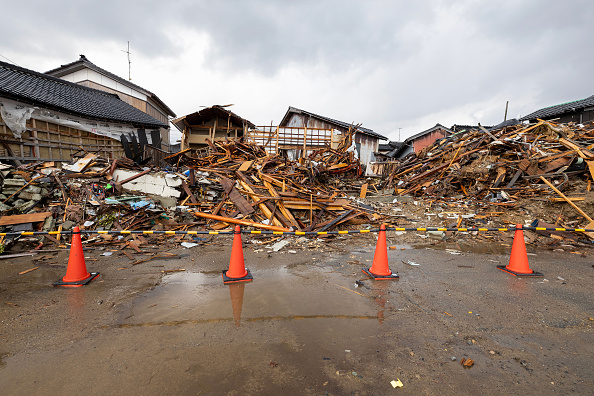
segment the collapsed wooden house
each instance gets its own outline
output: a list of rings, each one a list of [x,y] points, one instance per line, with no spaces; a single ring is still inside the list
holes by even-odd
[[[11,161],[16,163],[38,161],[70,161],[73,155],[82,149],[94,152],[106,158],[119,158],[126,155],[120,139],[122,135],[130,137],[134,141],[141,141],[144,135],[147,144],[151,144],[155,137],[160,137],[160,130],[168,127],[167,123],[158,120],[123,101],[116,95],[63,80],[0,61],[0,160]]]
[[[171,121],[182,133],[181,150],[189,149],[194,150],[199,150],[208,148],[207,140],[211,142],[218,141],[223,141],[229,138],[243,138],[247,131],[255,127],[255,125],[249,121],[226,109],[225,106],[215,105],[175,119]]]

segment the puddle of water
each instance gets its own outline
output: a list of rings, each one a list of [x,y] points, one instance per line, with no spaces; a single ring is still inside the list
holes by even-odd
[[[432,246],[422,245],[416,245],[412,247],[415,249],[421,249],[430,248],[436,250],[450,250],[462,252],[475,253],[479,254],[502,255],[509,254],[510,247],[504,246],[499,243],[468,244],[462,243],[439,243],[441,244],[430,245]]]
[[[390,282],[374,285],[372,290],[354,291],[353,281],[329,267],[301,265],[270,270],[253,271],[254,282],[223,285],[221,273],[181,272],[165,275],[161,284],[136,299],[130,309],[122,313],[118,321],[118,327],[127,327],[228,322],[240,327],[242,322],[278,321],[325,318],[358,320],[363,319],[377,320],[380,324],[384,322],[387,310],[391,305],[385,306],[391,296],[389,291],[396,286]]]

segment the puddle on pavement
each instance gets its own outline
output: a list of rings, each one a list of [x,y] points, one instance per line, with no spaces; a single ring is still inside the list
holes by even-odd
[[[373,285],[371,289],[354,288],[352,279],[337,272],[331,267],[302,265],[269,270],[251,270],[255,281],[223,285],[221,272],[181,272],[165,275],[158,286],[135,299],[129,309],[123,310],[118,320],[118,327],[128,327],[228,322],[239,328],[243,322],[286,321],[313,319],[375,320],[381,324],[389,314],[395,294],[389,292],[397,290],[397,283],[387,282]]]
[[[392,244],[388,243],[389,249],[390,250],[405,250],[414,249],[414,247],[410,245],[404,244]],[[362,255],[373,254],[375,251],[375,246],[374,248],[364,249],[359,248],[356,250],[351,251],[350,254],[357,255]]]
[[[468,244],[460,243],[440,243],[433,245],[416,245],[412,247],[415,249],[423,249],[427,248],[437,250],[448,250],[457,251],[465,253],[490,254],[491,255],[502,255],[509,254],[511,247],[503,245],[499,243]]]

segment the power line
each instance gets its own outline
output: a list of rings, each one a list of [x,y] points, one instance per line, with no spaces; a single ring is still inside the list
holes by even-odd
[[[1,57],[7,60],[11,63],[15,65],[19,66],[21,65],[19,65],[15,62],[5,56],[1,54],[0,55]]]

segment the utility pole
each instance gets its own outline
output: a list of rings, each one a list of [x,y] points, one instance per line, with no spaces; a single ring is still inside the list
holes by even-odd
[[[123,52],[127,54],[129,69],[129,81],[131,81],[131,65],[130,54],[131,54],[129,50],[130,49],[129,42],[128,40],[127,45],[127,50],[120,50]]]
[[[398,128],[399,134],[398,142],[399,141],[400,143],[400,132],[402,128]]]
[[[504,123],[507,119],[507,117],[508,107],[509,101],[506,101],[506,105],[504,119]]]

